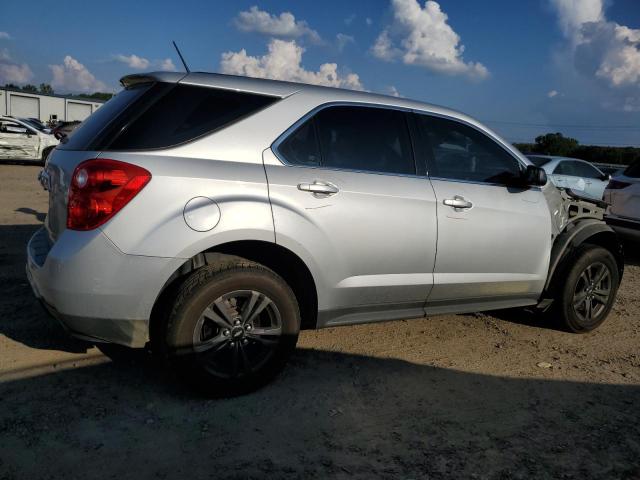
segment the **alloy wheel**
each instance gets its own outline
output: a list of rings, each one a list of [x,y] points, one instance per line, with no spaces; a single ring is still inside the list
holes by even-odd
[[[236,290],[219,297],[204,310],[197,321],[193,334],[193,350],[200,354],[199,358],[206,370],[215,375],[225,378],[240,377],[259,370],[274,354],[279,344],[282,333],[282,320],[277,305],[266,294],[253,290]]]

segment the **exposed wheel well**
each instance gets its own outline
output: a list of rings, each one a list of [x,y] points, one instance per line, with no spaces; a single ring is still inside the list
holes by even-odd
[[[316,286],[310,271],[304,262],[295,254],[289,250],[274,243],[259,241],[238,241],[217,246],[196,255],[189,260],[177,271],[169,279],[156,301],[152,310],[150,322],[150,334],[152,343],[160,331],[163,316],[174,293],[186,275],[206,264],[217,261],[216,254],[232,255],[244,258],[266,266],[282,277],[289,285],[296,296],[300,309],[302,324],[301,329],[311,329],[316,327],[317,319],[317,293]]]
[[[616,234],[612,231],[600,231],[589,236],[583,237],[570,242],[560,254],[560,259],[557,266],[548,280],[547,286],[545,290],[548,292],[555,292],[558,287],[558,283],[564,279],[567,270],[572,265],[571,261],[577,248],[585,244],[596,245],[606,249],[612,253],[616,261],[620,280],[622,279],[624,268],[624,255],[621,244]]]

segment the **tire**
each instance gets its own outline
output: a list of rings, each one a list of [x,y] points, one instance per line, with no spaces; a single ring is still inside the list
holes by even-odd
[[[42,153],[41,164],[43,167],[46,163],[46,161],[51,152],[55,147],[50,147],[48,148],[46,148]]]
[[[227,257],[224,261],[203,267],[190,274],[179,287],[165,324],[165,349],[170,361],[178,371],[179,375],[194,387],[209,396],[222,397],[241,395],[256,390],[271,381],[283,368],[295,348],[300,328],[300,314],[296,297],[286,282],[273,271],[259,264],[236,257]]]
[[[560,292],[556,302],[556,315],[561,327],[573,333],[586,333],[592,331],[604,322],[612,308],[619,285],[619,272],[616,260],[610,251],[594,245],[586,244],[577,250],[570,263],[565,270],[565,281],[559,285]]]

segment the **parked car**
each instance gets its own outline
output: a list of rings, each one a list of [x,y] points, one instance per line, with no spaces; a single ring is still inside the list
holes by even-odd
[[[617,232],[626,237],[640,241],[640,161],[637,161],[628,167],[620,174],[613,177],[610,181],[605,191],[604,199],[609,205],[607,213],[607,223],[611,225]]]
[[[300,329],[526,306],[551,309],[566,330],[588,333],[603,322],[611,309],[623,271],[623,255],[614,231],[602,221],[602,202],[590,202],[548,185],[545,172],[484,126],[464,114],[415,101],[366,93],[276,81],[199,73],[181,74],[168,72],[123,77],[124,90],[89,117],[52,155],[40,180],[51,196],[45,226],[29,241],[27,271],[35,295],[75,336],[136,347],[147,346],[169,359],[185,379],[216,396],[243,393],[265,384],[282,369],[296,344]]]
[[[56,138],[49,134],[37,130],[35,127],[21,119],[10,117],[0,116],[0,159],[19,160],[34,160],[44,162],[49,154],[59,142]]]
[[[597,199],[602,199],[605,188],[609,180],[610,176],[604,173],[590,163],[583,160],[571,158],[554,156],[534,155],[528,155],[529,160],[536,165],[543,168],[556,187],[569,188],[582,193],[589,197]]]
[[[37,118],[30,117],[28,118],[20,118],[21,121],[27,123],[40,132],[48,134],[52,133],[50,128]]]
[[[65,137],[70,135],[81,123],[80,121],[60,121],[54,128],[53,126],[52,132],[55,137],[60,140]]]

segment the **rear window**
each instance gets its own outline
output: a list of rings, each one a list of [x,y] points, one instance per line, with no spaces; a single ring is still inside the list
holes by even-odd
[[[78,150],[137,150],[167,148],[193,140],[229,125],[275,102],[277,98],[268,96],[188,85],[157,83],[124,90],[89,117],[69,139],[64,148]]]
[[[636,161],[636,162],[632,164],[624,170],[623,174],[628,177],[635,178],[640,178],[640,161]]]

